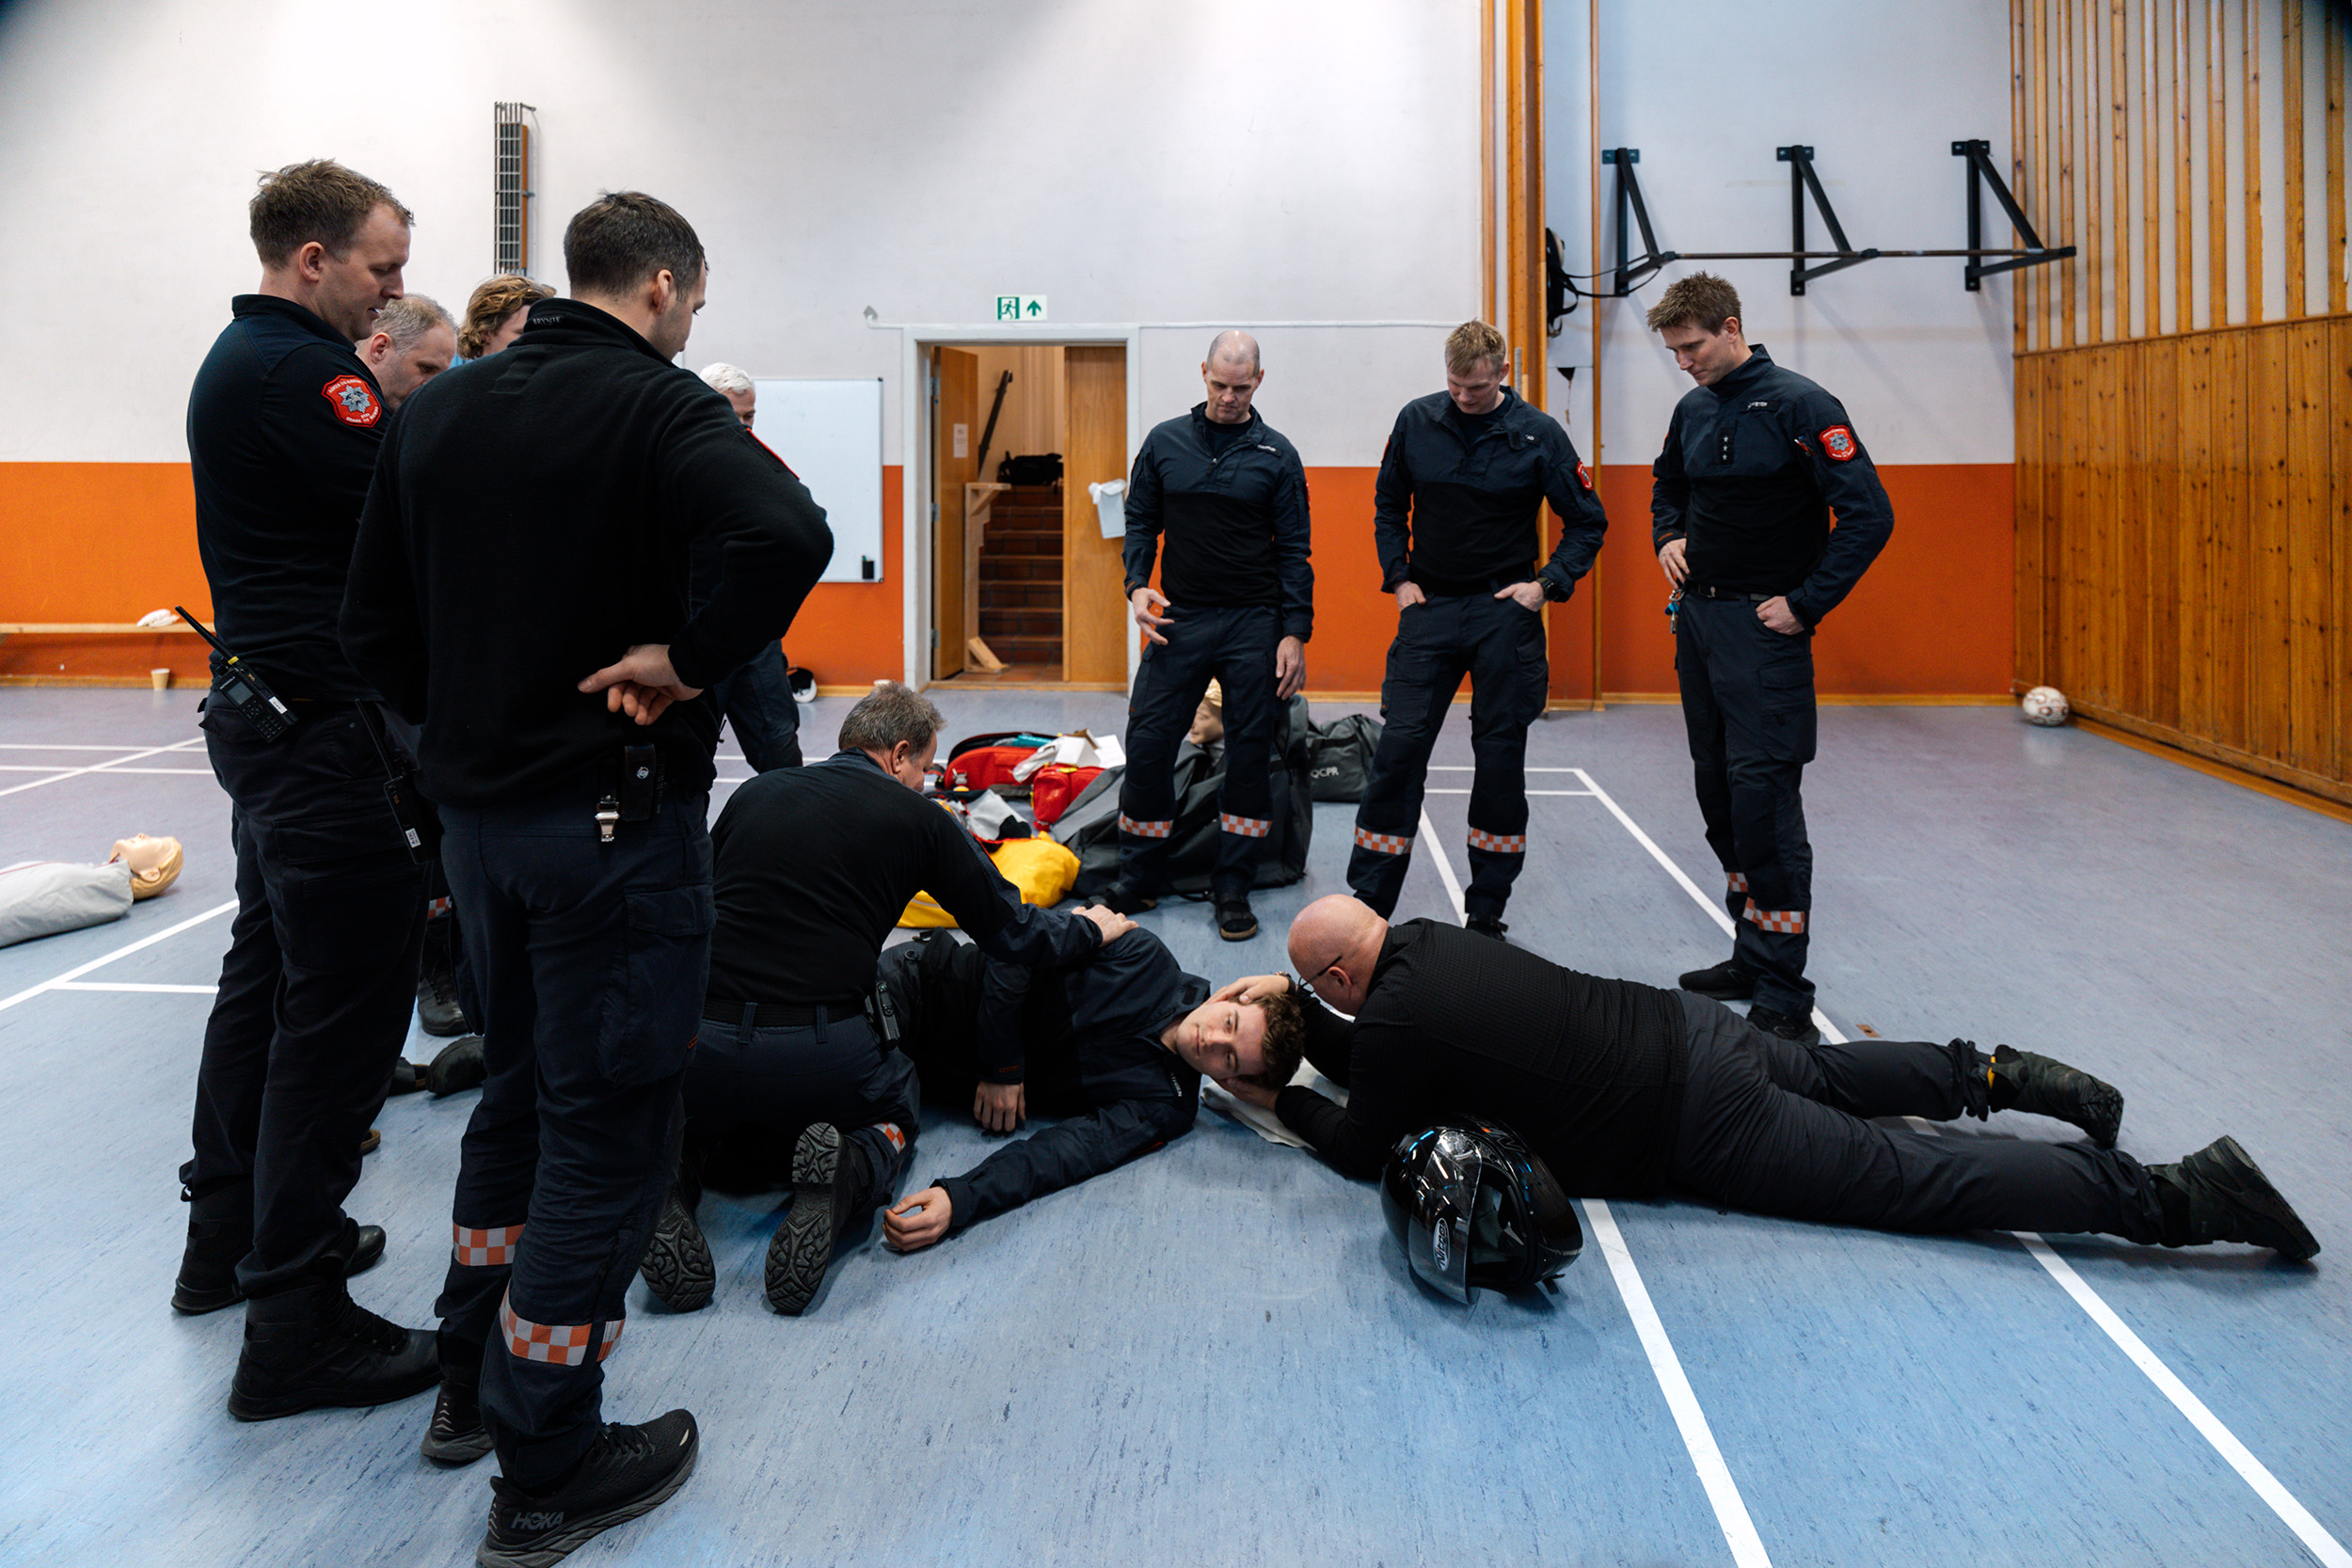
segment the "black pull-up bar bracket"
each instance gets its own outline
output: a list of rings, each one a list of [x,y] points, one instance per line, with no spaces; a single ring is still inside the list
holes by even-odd
[[[1660,251],[1634,168],[1641,155],[1638,149],[1621,147],[1602,150],[1602,162],[1615,169],[1616,265],[1611,297],[1625,297],[1634,287],[1669,262],[1678,259],[1677,253]],[[1629,237],[1635,226],[1639,228],[1644,251],[1638,259],[1629,255]]]
[[[1979,292],[1983,277],[2075,256],[2076,248],[2072,245],[2052,249],[2045,246],[1990,160],[1990,141],[1976,139],[1953,141],[1950,151],[1968,160],[1967,242],[1971,254],[1963,273],[1965,290]],[[1979,258],[1983,252],[1981,195],[1987,182],[2026,247],[1989,265]]]
[[[1809,280],[1881,257],[1881,251],[1875,248],[1856,251],[1850,244],[1814,169],[1812,146],[1792,145],[1777,148],[1775,158],[1791,166],[1792,256],[1800,260],[1789,272],[1791,296],[1804,296]],[[1808,191],[1825,223],[1838,258],[1811,268],[1804,266],[1801,260],[1807,248],[1805,239],[1805,207]]]

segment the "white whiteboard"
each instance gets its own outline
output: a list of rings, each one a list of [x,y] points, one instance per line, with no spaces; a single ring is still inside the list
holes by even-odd
[[[882,577],[882,384],[880,379],[755,379],[755,431],[803,483],[825,512],[834,538],[834,552],[821,581],[881,581]]]

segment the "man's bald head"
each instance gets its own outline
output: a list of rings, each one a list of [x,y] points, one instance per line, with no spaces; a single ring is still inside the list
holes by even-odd
[[[1360,1009],[1390,926],[1386,920],[1353,895],[1332,895],[1308,905],[1294,920],[1287,940],[1292,965],[1307,985],[1337,1009],[1352,1014]]]
[[[1249,334],[1230,328],[1215,337],[1201,369],[1206,394],[1205,416],[1213,422],[1229,425],[1245,423],[1249,420],[1250,401],[1263,378],[1258,343]]]

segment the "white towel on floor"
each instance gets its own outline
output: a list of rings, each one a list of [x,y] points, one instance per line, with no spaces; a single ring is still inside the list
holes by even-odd
[[[1251,1106],[1228,1093],[1204,1076],[1201,1094],[1204,1105],[1248,1127],[1265,1140],[1303,1149],[1310,1146],[1282,1123],[1273,1111]],[[1347,1103],[1348,1091],[1327,1079],[1303,1059],[1290,1083],[1314,1090],[1343,1106]]]

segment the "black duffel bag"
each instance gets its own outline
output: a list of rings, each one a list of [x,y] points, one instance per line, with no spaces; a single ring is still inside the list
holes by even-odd
[[[1313,800],[1306,784],[1308,724],[1305,699],[1295,697],[1279,719],[1269,762],[1272,823],[1253,884],[1258,889],[1289,885],[1304,876],[1313,824]],[[1209,893],[1218,845],[1218,794],[1223,782],[1226,747],[1201,748],[1186,742],[1178,749],[1172,782],[1177,802],[1168,866],[1168,891],[1179,895]],[[1123,769],[1109,769],[1096,779],[1057,822],[1055,836],[1080,856],[1080,869],[1073,894],[1082,902],[1104,892],[1119,875],[1118,792]]]
[[[1327,723],[1311,724],[1306,743],[1307,773],[1312,799],[1319,801],[1360,802],[1367,786],[1372,762],[1383,731],[1381,721],[1368,714],[1348,714]]]

